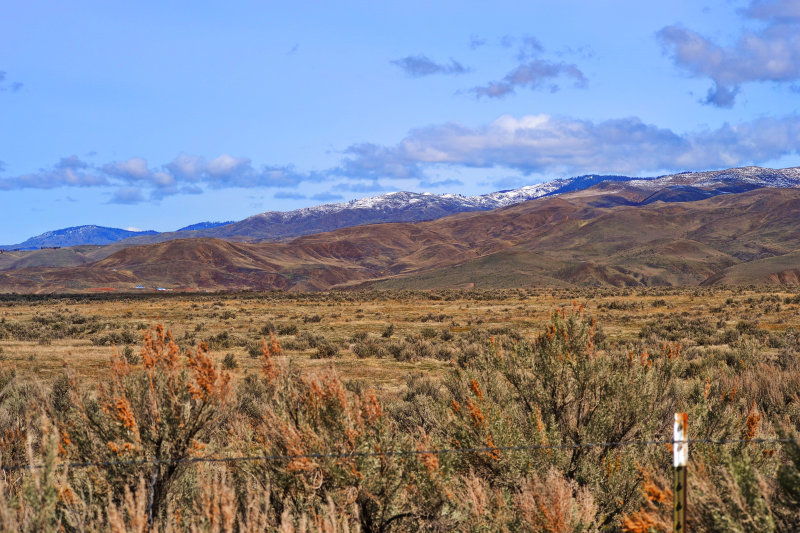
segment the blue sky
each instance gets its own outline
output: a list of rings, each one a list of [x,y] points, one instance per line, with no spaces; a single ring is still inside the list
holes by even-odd
[[[800,0],[634,2],[630,1],[358,2],[193,2],[33,1],[0,3],[0,244],[11,244],[50,229],[87,224],[166,231],[203,220],[237,220],[265,210],[284,210],[400,190],[477,194],[587,173],[649,175],[747,165],[800,166]]]

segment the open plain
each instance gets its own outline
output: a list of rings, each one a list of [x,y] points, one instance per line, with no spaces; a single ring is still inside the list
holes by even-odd
[[[302,369],[333,366],[343,378],[363,381],[364,385],[388,392],[400,390],[408,372],[423,371],[437,375],[458,357],[465,344],[479,344],[504,334],[532,340],[548,322],[554,310],[582,305],[588,315],[596,318],[606,343],[636,343],[651,335],[697,350],[729,349],[742,331],[755,333],[767,351],[777,351],[787,333],[800,335],[800,296],[788,287],[741,287],[659,288],[599,288],[406,291],[339,291],[315,293],[122,294],[0,297],[0,354],[3,364],[15,366],[23,376],[50,380],[68,368],[83,380],[104,380],[112,352],[140,351],[143,332],[161,323],[183,348],[205,342],[213,359],[221,365],[227,356],[234,378],[260,369],[260,341],[276,335],[287,357]]]

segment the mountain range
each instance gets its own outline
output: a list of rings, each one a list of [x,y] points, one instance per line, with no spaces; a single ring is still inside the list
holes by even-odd
[[[197,290],[320,290],[351,287],[413,288],[543,285],[612,285],[616,286],[763,283],[798,284],[800,272],[800,167],[777,170],[748,167],[721,171],[677,174],[652,178],[585,176],[477,197],[400,193],[284,213],[265,213],[231,224],[176,233],[192,238],[176,238],[173,234],[137,235],[106,246],[95,245],[0,254],[0,292],[68,292],[107,288],[132,291],[137,286]],[[136,243],[150,238],[162,242]]]
[[[491,210],[539,198],[583,190],[598,184],[612,182],[631,183],[642,189],[660,193],[643,202],[663,200],[667,196],[684,201],[765,187],[800,188],[800,168],[776,169],[746,167],[718,171],[676,174],[651,178],[635,178],[624,176],[590,175],[554,180],[539,184],[477,196],[404,192],[397,192],[336,204],[327,204],[285,212],[272,211],[258,214],[237,222],[202,222],[185,227],[173,232],[133,231],[95,226],[82,226],[50,231],[15,245],[7,245],[0,248],[25,250],[59,246],[102,245],[123,241],[127,245],[156,243],[174,239],[208,237],[249,242],[285,240],[300,236],[354,226],[379,223],[432,220],[457,213]]]
[[[201,222],[181,228],[173,232],[135,231],[91,225],[66,228],[47,232],[15,245],[0,246],[7,250],[27,250],[85,245],[105,245],[122,241],[126,245],[147,244],[183,238],[209,237],[250,242],[259,241],[280,241],[300,236],[354,226],[381,223],[432,220],[457,213],[491,210],[539,198],[584,190],[597,184],[611,182],[630,183],[644,190],[652,190],[655,194],[641,203],[670,199],[674,201],[690,201],[725,193],[731,193],[766,187],[800,188],[800,170],[796,168],[774,170],[755,166],[717,171],[675,174],[653,178],[635,178],[624,176],[585,175],[471,197],[454,194],[399,192],[337,204],[327,204],[285,212],[272,211],[258,214],[237,222]]]

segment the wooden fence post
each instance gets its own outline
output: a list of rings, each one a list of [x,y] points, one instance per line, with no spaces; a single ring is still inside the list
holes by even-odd
[[[674,478],[673,493],[673,531],[677,533],[685,533],[686,527],[687,479],[688,457],[688,433],[687,429],[688,421],[687,413],[675,413],[673,444]]]

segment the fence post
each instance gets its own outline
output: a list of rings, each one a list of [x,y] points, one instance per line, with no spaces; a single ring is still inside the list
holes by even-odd
[[[687,429],[688,423],[688,418],[686,413],[675,413],[673,444],[674,478],[673,493],[673,531],[676,533],[684,533],[686,530],[686,525],[687,479],[688,457],[688,433]]]
[[[148,532],[153,531],[155,517],[153,513],[154,499],[154,492],[157,475],[157,468],[159,468],[159,464],[155,464],[153,470],[149,488],[147,507],[148,523]]]

